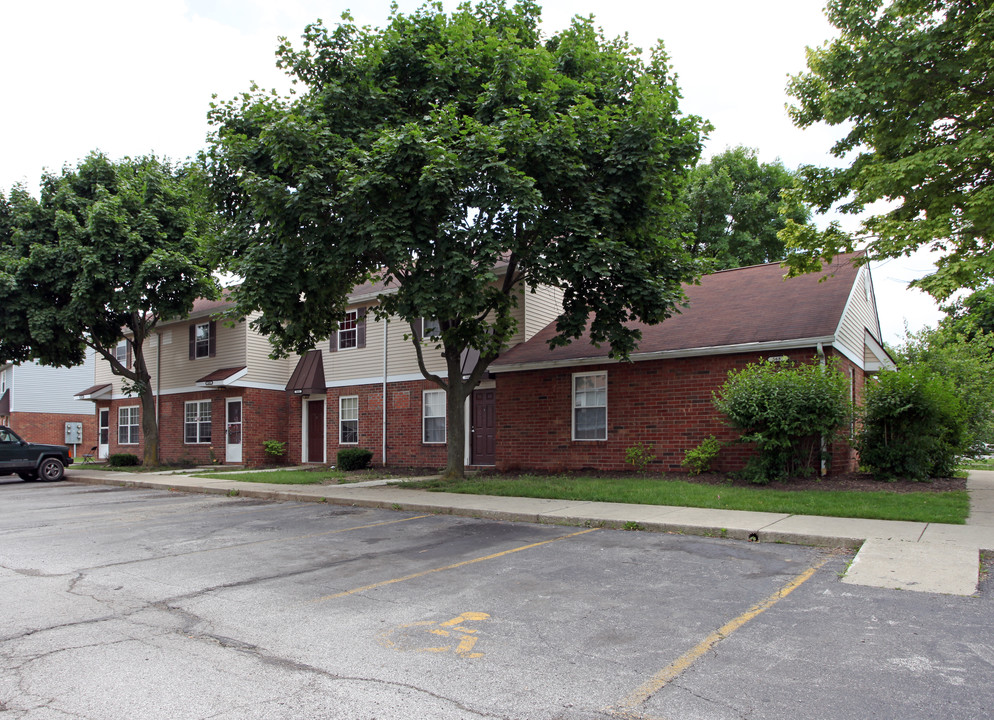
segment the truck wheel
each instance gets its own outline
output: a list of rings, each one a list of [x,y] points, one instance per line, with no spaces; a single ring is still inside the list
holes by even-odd
[[[25,481],[34,481],[38,479],[38,474],[33,471],[29,472],[22,472],[18,473],[20,478]]]
[[[56,458],[47,458],[39,465],[38,473],[43,480],[52,482],[61,480],[64,475],[64,465]]]

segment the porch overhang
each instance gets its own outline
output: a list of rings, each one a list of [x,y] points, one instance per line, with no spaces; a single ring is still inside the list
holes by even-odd
[[[301,358],[293,372],[285,389],[288,394],[299,396],[318,394],[325,394],[327,390],[324,372],[324,368],[322,351],[317,349],[309,351]]]
[[[202,387],[213,388],[231,386],[238,380],[245,376],[247,369],[244,365],[240,367],[219,369],[197,380],[196,385]]]
[[[92,386],[74,395],[77,400],[88,400],[95,401],[101,399],[109,399],[113,388],[112,384],[100,384]]]

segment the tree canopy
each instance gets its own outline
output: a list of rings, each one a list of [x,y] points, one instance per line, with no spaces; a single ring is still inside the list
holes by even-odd
[[[828,18],[841,34],[822,48],[808,50],[808,72],[793,77],[787,89],[798,103],[789,110],[796,125],[804,127],[820,122],[847,127],[847,132],[832,148],[833,155],[849,160],[847,168],[803,168],[804,197],[823,213],[838,202],[843,213],[872,212],[855,239],[841,232],[837,223],[822,232],[789,223],[782,236],[798,251],[788,258],[795,272],[816,268],[822,259],[850,249],[858,242],[867,242],[867,260],[904,255],[922,247],[935,246],[942,254],[935,273],[914,283],[942,300],[961,287],[977,288],[994,277],[994,257],[991,246],[994,224],[994,5],[981,0],[831,0],[827,7]]]
[[[678,222],[678,230],[685,235],[688,252],[708,271],[753,265],[782,260],[786,254],[784,242],[777,233],[784,228],[788,219],[801,225],[810,224],[811,212],[791,191],[794,187],[796,173],[789,170],[780,162],[761,163],[753,150],[741,146],[727,149],[691,171],[683,197],[688,209]]]
[[[463,400],[514,332],[511,311],[523,284],[561,287],[565,301],[555,342],[564,344],[588,331],[595,342],[610,342],[615,357],[627,357],[640,337],[625,320],[662,321],[682,299],[681,283],[694,272],[678,237],[671,233],[686,172],[699,156],[703,122],[680,114],[678,89],[661,45],[646,63],[625,38],[606,40],[590,18],[576,18],[566,30],[546,38],[539,30],[540,8],[527,0],[510,7],[496,1],[462,6],[450,16],[430,4],[407,16],[394,11],[383,30],[356,27],[347,14],[332,30],[319,22],[305,28],[301,50],[284,39],[277,62],[302,89],[288,99],[256,91],[214,106],[210,161],[219,202],[230,229],[217,246],[227,268],[245,279],[233,295],[242,313],[262,310],[255,326],[269,335],[278,353],[305,351],[337,329],[351,288],[373,276],[392,282],[397,292],[382,295],[373,312],[413,323],[424,317],[437,319],[447,376],[421,372],[447,390],[449,470],[462,473]],[[480,350],[480,360],[464,379],[459,362],[467,347]],[[420,361],[423,347],[412,337]]]
[[[87,346],[110,363],[113,372],[125,379],[127,387],[142,398],[146,464],[158,463],[158,437],[149,372],[145,363],[144,343],[160,320],[186,315],[197,297],[212,297],[217,288],[204,258],[204,239],[207,228],[206,189],[202,174],[192,168],[176,167],[153,157],[129,159],[116,163],[95,152],[73,168],[42,177],[40,200],[16,186],[5,199],[0,194],[0,308],[0,362],[16,362],[35,359],[52,366],[71,366],[83,363]],[[131,342],[131,365],[118,359],[114,350],[125,337]]]

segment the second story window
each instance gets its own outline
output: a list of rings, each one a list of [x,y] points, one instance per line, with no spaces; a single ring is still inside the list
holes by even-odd
[[[195,336],[195,357],[200,358],[209,356],[209,343],[210,339],[209,324],[204,323],[196,325]]]
[[[338,330],[331,334],[329,345],[329,352],[366,347],[366,325],[367,307],[361,307],[354,310],[346,311],[339,323]]]
[[[345,317],[339,325],[338,338],[338,345],[339,349],[349,349],[358,347],[357,311],[347,311]]]
[[[213,321],[195,323],[190,325],[189,348],[189,356],[190,360],[215,356],[216,328],[216,323]]]
[[[130,367],[130,344],[128,340],[121,340],[114,348],[113,353],[116,360],[121,363],[122,366],[126,367]]]

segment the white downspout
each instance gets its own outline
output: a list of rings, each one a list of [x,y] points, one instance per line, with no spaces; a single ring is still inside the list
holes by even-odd
[[[155,403],[156,417],[156,425],[159,430],[160,438],[160,452],[161,450],[161,431],[160,416],[161,394],[161,365],[162,343],[163,341],[161,329],[157,334],[156,383]],[[160,461],[161,459],[161,451],[160,453]]]
[[[388,329],[389,319],[384,319],[383,359],[382,403],[382,418],[381,457],[382,465],[386,468],[387,462],[387,393],[388,371]]]
[[[827,476],[827,467],[825,457],[827,450],[825,435],[821,435],[821,449],[820,472],[821,476]],[[817,353],[820,360],[820,364],[823,373],[826,366],[826,357],[823,345],[820,341],[817,345]]]

